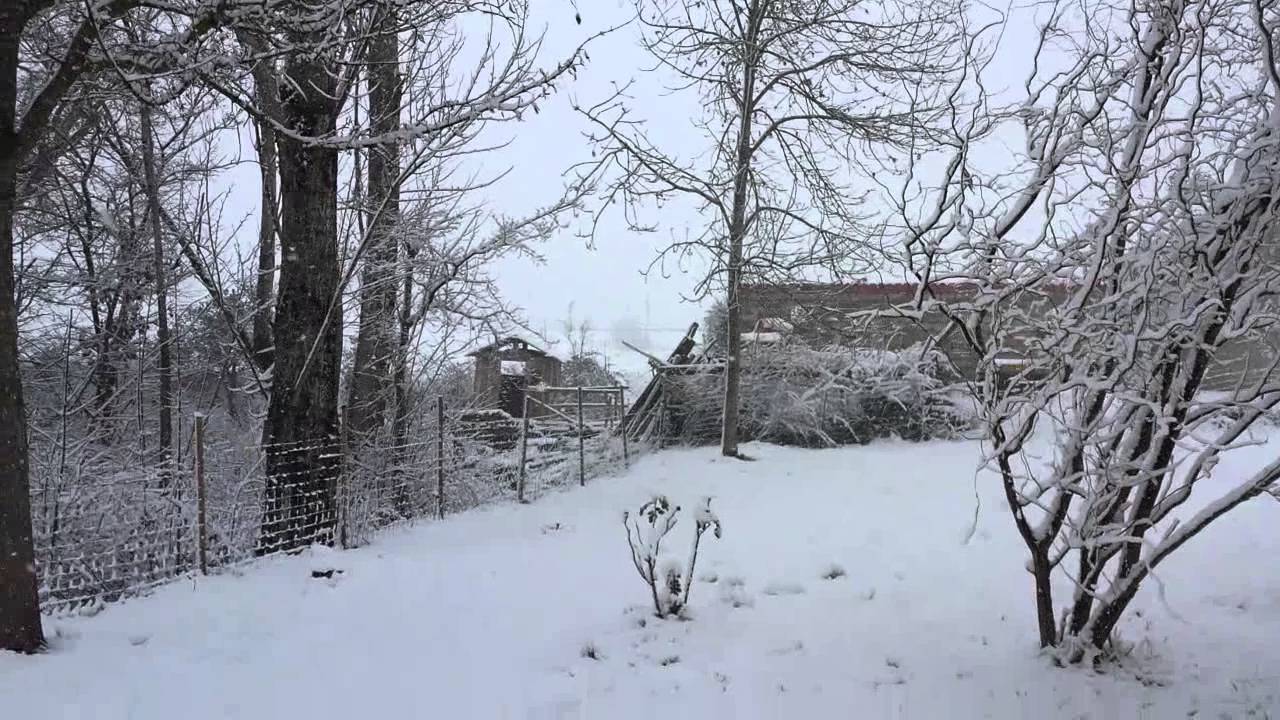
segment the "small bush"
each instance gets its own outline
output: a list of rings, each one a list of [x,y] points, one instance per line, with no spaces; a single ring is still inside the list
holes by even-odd
[[[676,525],[681,508],[672,504],[665,496],[658,495],[640,506],[638,513],[634,517],[628,512],[624,513],[623,519],[634,568],[649,588],[656,615],[661,618],[679,616],[687,605],[693,581],[700,540],[706,530],[713,529],[716,538],[721,538],[722,528],[719,518],[710,510],[710,498],[705,498],[695,516],[695,530],[687,567],[674,558],[662,559],[662,542]]]
[[[798,345],[754,349],[744,357],[739,431],[744,438],[808,447],[823,447],[866,443],[879,438],[894,437],[914,441],[954,437],[970,424],[969,415],[947,393],[945,365],[940,355],[911,349],[899,352],[856,350],[839,347],[815,349]],[[695,444],[719,440],[723,384],[722,365],[709,365],[704,369],[667,375],[664,388],[668,410],[667,439]]]
[[[846,576],[846,570],[838,564],[832,563],[824,570],[821,576],[823,579],[830,580],[838,579]]]

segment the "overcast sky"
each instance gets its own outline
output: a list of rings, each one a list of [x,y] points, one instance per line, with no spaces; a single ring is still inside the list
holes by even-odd
[[[663,211],[661,234],[630,232],[617,211],[608,213],[598,229],[592,248],[578,234],[585,230],[585,218],[540,247],[546,262],[540,266],[516,258],[500,265],[498,275],[504,295],[523,307],[533,328],[557,335],[572,303],[575,320],[588,320],[593,331],[591,340],[614,361],[628,366],[643,365],[643,359],[616,343],[619,337],[663,355],[670,351],[691,322],[702,320],[703,306],[683,300],[702,276],[703,265],[644,272],[672,235],[702,222],[692,207],[673,205]],[[494,171],[510,168],[510,174],[492,190],[493,203],[513,214],[553,201],[564,182],[564,173],[571,165],[591,158],[583,137],[587,125],[572,109],[573,100],[585,105],[607,98],[618,86],[634,80],[632,94],[645,100],[632,109],[637,117],[643,117],[654,140],[682,151],[696,151],[701,141],[690,120],[700,111],[693,93],[666,93],[665,73],[644,72],[654,64],[636,41],[638,32],[632,25],[589,44],[589,61],[571,84],[562,86],[557,96],[518,125],[496,125],[494,134],[512,137],[512,146],[487,158],[485,168]],[[595,33],[628,22],[634,10],[630,0],[579,0],[581,26],[574,21],[574,11],[568,0],[534,3],[533,29],[546,29],[542,57],[546,64],[560,61]]]

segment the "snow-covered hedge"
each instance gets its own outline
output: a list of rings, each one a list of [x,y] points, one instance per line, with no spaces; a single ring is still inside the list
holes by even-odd
[[[896,437],[912,441],[955,436],[969,423],[969,416],[947,391],[945,362],[935,354],[915,349],[893,352],[832,347],[820,349],[789,345],[748,349],[743,358],[741,432],[744,438],[811,447],[866,443],[877,438]],[[665,376],[667,404],[667,439],[693,443],[712,442],[719,438],[723,387],[722,366],[669,370]]]

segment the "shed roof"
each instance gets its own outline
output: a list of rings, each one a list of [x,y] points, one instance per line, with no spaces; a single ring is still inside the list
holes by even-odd
[[[506,336],[466,354],[472,357],[498,352],[508,349],[522,349],[534,356],[559,359],[549,353],[539,348],[525,339],[517,336]]]

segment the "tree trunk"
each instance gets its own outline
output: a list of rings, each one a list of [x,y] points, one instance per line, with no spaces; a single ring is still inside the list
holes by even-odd
[[[262,371],[271,367],[273,353],[272,310],[275,299],[274,275],[276,270],[276,239],[279,208],[278,203],[278,146],[276,130],[268,121],[256,120],[261,190],[260,199],[260,220],[252,346],[255,360]],[[275,117],[278,94],[278,84],[274,75],[275,67],[263,61],[254,67],[255,97],[263,110]]]
[[[338,393],[341,352],[341,302],[334,302],[340,285],[337,239],[337,149],[282,136],[278,137],[281,208],[280,234],[282,249],[279,292],[274,323],[275,353],[272,389],[267,418],[267,484],[258,553],[293,550],[314,543],[332,544],[336,517],[336,489],[342,454],[335,445],[338,432]],[[285,124],[303,137],[319,137],[332,130],[335,113],[333,69],[321,58],[293,58],[286,70],[288,92],[282,103]]]
[[[1087,640],[1092,649],[1100,653],[1109,641],[1115,628],[1128,606],[1136,596],[1142,580],[1147,576],[1149,570],[1145,566],[1133,570],[1131,575],[1123,575],[1115,581],[1122,587],[1121,591],[1104,603],[1100,603],[1095,614],[1091,619],[1092,623]]]
[[[1032,572],[1035,584],[1035,589],[1037,620],[1040,648],[1046,648],[1056,646],[1058,641],[1053,603],[1051,581],[1052,571],[1048,556],[1048,550],[1036,548],[1032,552]]]
[[[160,183],[156,170],[155,142],[151,108],[143,105],[141,109],[141,128],[144,180],[146,184],[148,220],[152,232],[155,297],[157,309],[157,327],[159,387],[159,474],[161,486],[168,486],[172,463],[173,427],[172,341],[168,319],[167,278],[161,221]]]
[[[256,275],[253,332],[253,354],[260,368],[269,368],[272,362],[272,309],[275,298],[274,275],[276,268],[275,258],[276,250],[275,238],[278,208],[276,199],[277,191],[277,143],[275,131],[268,123],[258,122],[261,193],[258,266]]]
[[[412,254],[407,245],[402,248],[403,258],[401,285],[401,297],[398,318],[399,333],[394,372],[393,435],[395,444],[402,452],[407,442],[409,412],[408,365],[413,328],[412,304],[413,296]]]
[[[753,2],[749,9],[750,14],[744,48],[745,57],[737,143],[735,154],[733,200],[728,237],[727,289],[726,308],[727,314],[725,384],[722,420],[722,456],[738,457],[741,357],[741,315],[738,295],[742,272],[743,250],[746,228],[747,187],[751,170],[753,98],[755,86],[757,53],[754,47],[760,24],[758,3]]]
[[[348,432],[357,443],[365,442],[383,426],[387,416],[393,357],[396,352],[395,324],[397,247],[395,232],[399,217],[399,146],[389,143],[372,147],[368,156],[368,197],[373,213],[362,266],[360,297],[360,321],[357,335],[351,393],[346,416]],[[382,19],[380,32],[370,41],[367,66],[370,89],[370,121],[374,135],[389,133],[399,128],[402,88],[398,60],[398,38],[393,31],[397,21],[394,12],[387,11]]]
[[[255,118],[253,122],[257,134],[260,187],[258,258],[255,282],[252,333],[250,351],[259,376],[269,372],[274,361],[274,339],[272,331],[274,312],[277,239],[280,214],[279,197],[279,142],[275,126],[267,120]],[[254,96],[260,111],[269,117],[278,120],[282,117],[277,73],[278,67],[274,60],[261,59],[253,65],[251,72],[254,82]],[[266,55],[266,44],[257,36],[243,31],[236,34],[239,41],[254,54]],[[260,443],[269,444],[269,423],[263,423]]]
[[[18,352],[18,331],[13,254],[19,151],[15,124],[20,35],[23,27],[20,4],[0,8],[0,649],[34,653],[45,644],[40,613],[31,516],[26,421]]]

